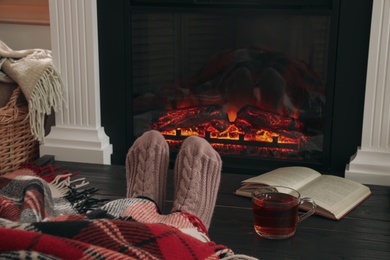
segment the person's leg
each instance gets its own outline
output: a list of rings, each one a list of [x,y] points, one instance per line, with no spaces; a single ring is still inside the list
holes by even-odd
[[[169,159],[169,148],[166,141],[160,132],[153,130],[151,130],[146,132],[136,140],[127,153],[126,164],[127,192],[127,197],[130,198],[138,196],[145,196],[154,200],[162,211],[165,198],[166,181]]]
[[[177,211],[184,211],[195,215],[200,218],[207,229],[209,228],[215,205],[220,182],[222,162],[219,155],[205,139],[195,136],[190,136],[184,140],[176,159],[174,170],[174,183],[175,187],[173,207],[172,212]]]

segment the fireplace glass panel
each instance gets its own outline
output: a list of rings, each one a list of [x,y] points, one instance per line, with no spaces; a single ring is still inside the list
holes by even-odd
[[[327,97],[330,27],[330,16],[325,14],[292,14],[288,12],[274,13],[245,11],[199,9],[194,11],[186,9],[147,9],[139,8],[131,11],[130,21],[131,31],[130,44],[131,68],[130,75],[133,136],[136,138],[149,129],[155,129],[163,133],[173,151],[178,149],[182,140],[189,135],[198,135],[206,138],[222,156],[236,158],[261,158],[267,160],[303,161],[311,163],[320,163],[324,158],[326,132]]]

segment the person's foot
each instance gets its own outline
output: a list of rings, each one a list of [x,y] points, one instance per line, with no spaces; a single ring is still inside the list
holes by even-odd
[[[174,188],[175,186],[173,207],[172,211],[184,211],[195,215],[200,218],[207,229],[209,228],[215,205],[220,182],[222,162],[220,156],[205,139],[195,136],[190,136],[184,140],[176,159],[174,170]]]
[[[127,197],[130,198],[140,196],[145,196],[155,201],[161,211],[165,200],[166,181],[169,161],[169,148],[167,142],[160,132],[153,130],[151,130],[146,132],[136,140],[127,153],[126,164],[127,192]]]

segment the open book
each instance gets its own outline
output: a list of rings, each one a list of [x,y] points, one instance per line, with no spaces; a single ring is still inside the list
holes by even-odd
[[[261,175],[244,180],[241,187],[234,192],[237,195],[251,198],[251,193],[257,188],[262,185],[279,186],[286,186],[295,189],[301,193],[301,197],[311,197],[317,204],[316,214],[332,219],[337,220],[342,218],[354,208],[371,195],[370,189],[366,186],[357,182],[337,176],[329,175],[324,175],[310,168],[298,166],[292,166],[290,167],[284,167],[265,173]],[[303,204],[302,209],[306,210]]]

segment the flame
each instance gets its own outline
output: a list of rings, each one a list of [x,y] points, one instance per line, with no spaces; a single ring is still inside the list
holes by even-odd
[[[299,112],[298,111],[295,111],[291,112],[291,114],[289,116],[296,119],[299,119]]]
[[[236,120],[237,116],[237,110],[232,108],[228,108],[226,112],[228,116],[229,122],[234,122]]]

